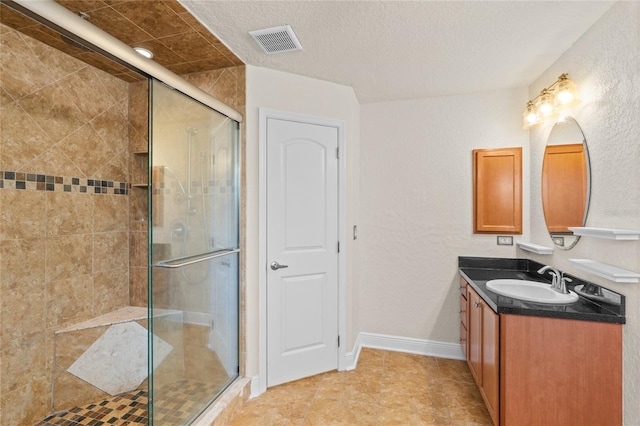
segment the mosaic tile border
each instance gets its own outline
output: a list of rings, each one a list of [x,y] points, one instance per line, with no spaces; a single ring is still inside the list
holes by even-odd
[[[238,187],[234,187],[231,179],[219,179],[215,180],[209,180],[204,188],[200,180],[191,182],[191,195],[196,196],[202,193],[207,194],[227,194],[234,195]],[[170,183],[160,182],[154,185],[152,192],[155,195],[177,195],[182,194],[182,190],[179,184],[173,178]]]
[[[127,195],[131,187],[131,183],[96,179],[58,176],[41,174],[10,171],[4,171],[0,170],[0,189],[14,189],[19,190],[42,191],[96,194],[121,195]]]

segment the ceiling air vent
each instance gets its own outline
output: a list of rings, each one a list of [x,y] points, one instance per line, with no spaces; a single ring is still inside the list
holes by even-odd
[[[289,25],[270,28],[260,30],[250,31],[249,33],[255,40],[265,53],[269,54],[287,52],[289,51],[302,50],[302,47],[293,30]]]

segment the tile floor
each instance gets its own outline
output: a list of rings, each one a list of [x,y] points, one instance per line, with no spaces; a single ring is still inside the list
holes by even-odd
[[[146,426],[148,422],[148,393],[144,390],[138,390],[133,392],[123,394],[100,401],[53,414],[34,426],[107,426],[111,425]],[[204,406],[220,389],[219,385],[209,384],[185,380],[182,380],[166,385],[158,392],[154,409],[154,426],[174,426],[184,424],[198,408]]]
[[[361,353],[356,370],[348,372],[330,372],[271,388],[264,394],[248,402],[231,422],[231,426],[313,425],[492,425],[491,419],[465,362],[403,353],[368,349],[364,348]]]
[[[90,404],[54,414],[35,424],[35,426],[65,426],[88,425],[94,426],[109,425],[123,425],[138,426],[147,425],[148,419],[148,413],[147,409],[148,399],[147,391],[139,390],[113,397],[100,402]]]
[[[347,372],[330,372],[271,388],[264,394],[248,402],[231,422],[229,426],[342,425],[397,425],[408,426],[431,425],[493,425],[465,362],[365,348],[361,353],[356,370]],[[142,426],[147,424],[147,393],[141,390],[52,415],[35,426],[118,425]],[[182,406],[194,404],[194,393],[208,398],[213,390],[202,384],[195,385],[182,381],[162,389],[166,392],[155,409],[156,425],[174,426],[182,424],[191,407]]]

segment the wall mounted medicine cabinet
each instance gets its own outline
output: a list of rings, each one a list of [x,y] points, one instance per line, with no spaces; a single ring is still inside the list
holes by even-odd
[[[473,149],[473,157],[474,233],[498,234],[522,234],[522,147],[486,149]]]

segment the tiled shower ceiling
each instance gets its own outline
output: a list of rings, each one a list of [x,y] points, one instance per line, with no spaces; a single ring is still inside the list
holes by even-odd
[[[55,0],[60,4],[73,12],[86,14],[89,22],[132,47],[143,47],[153,52],[153,60],[176,74],[186,74],[224,68],[244,64],[239,59],[175,0]],[[89,64],[105,71],[125,81],[134,81],[143,78],[122,65],[117,64],[97,53],[88,51],[63,40],[60,34],[16,12],[2,3],[0,10],[0,22]]]

